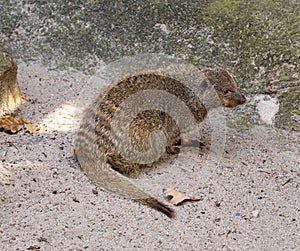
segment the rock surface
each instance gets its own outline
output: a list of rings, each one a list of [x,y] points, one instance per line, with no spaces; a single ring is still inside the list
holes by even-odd
[[[299,20],[300,5],[298,0],[262,0],[248,1],[244,0],[174,1],[143,1],[139,0],[116,2],[108,0],[81,0],[68,2],[60,1],[29,1],[5,0],[0,12],[0,38],[14,54],[16,59],[27,62],[38,61],[52,68],[64,68],[71,67],[90,73],[97,71],[102,62],[109,63],[122,57],[146,53],[161,53],[175,56],[200,67],[220,65],[229,70],[235,75],[240,87],[248,94],[269,94],[274,98],[278,98],[280,105],[279,111],[275,118],[275,126],[287,129],[290,125],[293,130],[300,130],[300,111],[299,92],[300,86],[299,43],[300,39]],[[258,125],[262,122],[258,116],[253,122]],[[249,120],[242,115],[244,122]],[[289,102],[290,96],[294,102]]]

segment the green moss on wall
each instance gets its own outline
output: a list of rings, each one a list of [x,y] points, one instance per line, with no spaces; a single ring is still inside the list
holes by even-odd
[[[247,79],[252,79],[260,67],[264,67],[267,71],[285,63],[295,65],[299,65],[299,55],[300,51],[299,47],[300,31],[299,26],[300,18],[299,5],[296,1],[274,0],[216,0],[211,2],[209,7],[206,12],[206,24],[214,27],[214,35],[220,47],[220,51],[226,62],[235,62],[236,68],[240,75]]]
[[[300,93],[299,89],[294,88],[289,91],[282,93],[279,98],[280,104],[280,106],[279,111],[276,117],[276,126],[284,128],[293,128],[299,130],[300,130],[300,126],[299,121],[297,121],[295,117],[300,116]],[[297,119],[299,120],[300,118]]]

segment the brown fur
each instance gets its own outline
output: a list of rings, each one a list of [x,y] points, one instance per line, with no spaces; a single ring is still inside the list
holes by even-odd
[[[144,90],[159,90],[166,91],[175,96],[186,104],[198,124],[205,118],[207,111],[205,107],[196,95],[182,83],[170,77],[161,75],[157,72],[150,72],[148,73],[138,73],[115,82],[103,89],[99,95],[85,111],[80,127],[75,136],[74,147],[74,152],[79,163],[90,179],[96,184],[110,191],[139,202],[163,213],[172,218],[175,214],[173,210],[137,187],[126,176],[134,176],[140,169],[151,166],[154,163],[133,163],[123,156],[118,151],[119,144],[122,144],[120,138],[125,132],[123,126],[122,119],[117,127],[119,132],[114,133],[111,124],[117,109],[127,99],[132,95]],[[154,154],[155,149],[151,149],[151,133],[156,130],[163,130],[166,140],[166,153],[176,152],[176,146],[180,140],[180,130],[174,119],[165,112],[157,110],[148,110],[139,113],[130,123],[129,132],[129,136],[134,149],[138,151],[149,151]],[[238,93],[236,84],[232,76],[225,70],[218,68],[213,70],[209,69],[203,71],[204,75],[215,88],[224,106],[234,107],[245,102],[245,97]],[[120,146],[128,152],[127,146],[122,145]]]

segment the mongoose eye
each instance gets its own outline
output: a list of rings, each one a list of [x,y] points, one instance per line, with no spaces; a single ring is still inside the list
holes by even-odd
[[[230,94],[232,92],[229,90],[224,90],[224,94]]]

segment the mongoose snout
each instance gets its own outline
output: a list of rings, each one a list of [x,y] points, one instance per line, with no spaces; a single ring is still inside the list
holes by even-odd
[[[223,99],[223,104],[225,107],[229,107],[233,108],[239,105],[245,104],[246,100],[245,96],[240,93],[236,91],[228,91],[225,95]]]

